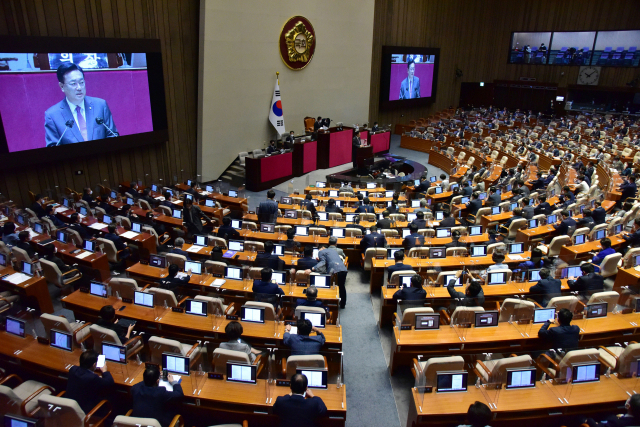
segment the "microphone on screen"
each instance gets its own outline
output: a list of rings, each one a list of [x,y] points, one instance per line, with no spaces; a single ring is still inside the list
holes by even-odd
[[[46,147],[51,147],[58,146],[65,134],[68,129],[72,128],[74,121],[73,119],[70,119],[65,122],[65,128],[61,136],[57,142],[53,144],[50,144]]]
[[[97,117],[95,120],[98,125],[103,125],[111,135],[115,137],[119,136],[117,132],[112,131],[111,128],[108,127],[104,121],[104,119],[100,117]]]

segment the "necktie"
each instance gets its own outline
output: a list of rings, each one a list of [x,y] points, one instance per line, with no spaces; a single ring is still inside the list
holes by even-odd
[[[412,82],[410,79],[409,84],[409,98],[412,98]]]
[[[79,129],[84,140],[85,141],[87,141],[87,135],[86,122],[82,114],[80,106],[76,106],[77,119],[78,123]]]

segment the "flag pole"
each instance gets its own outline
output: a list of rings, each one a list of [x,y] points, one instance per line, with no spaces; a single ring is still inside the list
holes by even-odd
[[[276,72],[276,77],[279,85],[279,72]]]

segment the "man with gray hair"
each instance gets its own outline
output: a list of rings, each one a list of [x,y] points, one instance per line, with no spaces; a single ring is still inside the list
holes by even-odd
[[[339,289],[340,301],[340,308],[345,308],[346,300],[347,297],[345,283],[346,283],[347,269],[344,263],[344,254],[343,250],[337,247],[337,238],[333,236],[329,238],[329,247],[322,250],[318,253],[318,257],[319,263],[311,269],[312,271],[324,274],[336,274]]]
[[[423,199],[420,199],[420,207],[414,209],[413,213],[423,212],[424,213],[431,213],[431,211],[428,207],[428,203],[426,199],[425,198],[421,198]]]
[[[184,239],[181,237],[177,237],[174,241],[174,246],[169,252],[169,253],[182,255],[186,257],[186,260],[191,260],[188,253],[186,251],[182,250],[182,248],[185,243]]]

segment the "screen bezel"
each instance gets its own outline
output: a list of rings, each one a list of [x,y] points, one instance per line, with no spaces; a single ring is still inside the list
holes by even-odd
[[[226,381],[239,383],[246,384],[257,384],[257,366],[255,365],[239,363],[227,362]],[[231,379],[231,372],[232,366],[237,366],[250,367],[251,371],[252,381],[246,381]]]
[[[437,100],[438,77],[438,73],[440,58],[440,49],[436,48],[397,46],[382,46],[381,63],[380,92],[379,107],[381,111],[423,107],[433,104]],[[404,100],[389,101],[389,93],[391,70],[391,54],[404,54],[435,55],[432,85],[432,92],[430,97]]]
[[[208,316],[208,302],[204,300],[200,300],[192,299],[190,298],[185,301],[185,314],[193,315],[197,316],[206,317]],[[202,314],[191,312],[190,311],[191,304],[195,303],[194,302],[205,305],[204,306],[204,313]]]
[[[536,388],[536,367],[532,367],[530,368],[520,368],[506,369],[506,378],[505,389],[509,390],[513,390],[531,388]],[[511,379],[514,372],[520,372],[523,371],[530,371],[528,372],[534,371],[532,376],[533,380],[533,384],[525,386],[510,386]]]
[[[309,276],[310,284],[310,286],[315,286],[318,288],[323,289],[327,289],[331,287],[331,275],[323,274],[319,274],[315,275],[313,274]],[[316,282],[316,278],[319,277],[328,277],[328,282],[327,280],[328,285],[326,286],[319,286]]]
[[[303,371],[321,372],[322,374],[322,385],[318,387],[319,386],[314,386],[308,385],[308,388],[319,389],[327,389],[328,387],[328,373],[326,368],[321,369],[303,368],[297,368],[295,373],[304,375]]]
[[[89,288],[90,292],[90,295],[96,296],[102,298],[107,298],[107,285],[99,282],[93,281],[91,281],[90,284]],[[94,285],[98,285],[102,286],[102,287],[105,292],[105,294],[103,295],[98,295],[92,292],[92,286]]]
[[[320,328],[324,329],[326,326],[326,312],[324,313],[312,311],[307,311],[301,310],[300,313],[300,318],[302,319],[306,319],[306,314],[320,315],[322,320],[321,325],[317,326],[318,325],[314,325],[314,327]]]
[[[5,320],[5,331],[9,334],[23,338],[25,338],[26,334],[26,321],[17,318],[12,316],[7,316]],[[16,334],[12,332],[9,331],[6,327],[6,322],[10,320],[19,323],[22,325],[22,329],[23,331],[22,335]]]
[[[532,319],[532,323],[535,324],[541,324],[546,323],[546,319],[545,321],[536,321],[536,315],[535,313],[543,311],[548,311],[553,310],[554,314],[553,318],[554,317],[555,319],[555,308],[535,308],[534,311],[534,315]]]
[[[65,331],[63,331],[55,329],[51,329],[50,332],[49,336],[50,340],[50,346],[54,348],[69,352],[73,352],[73,336],[72,334]],[[54,344],[54,340],[53,337],[55,333],[59,333],[64,335],[68,337],[68,341],[70,342],[70,348],[69,349],[60,347]]]
[[[242,281],[242,269],[234,266],[227,266],[226,268],[225,266],[224,276],[225,279],[234,280],[239,280]],[[240,275],[241,277],[239,279],[237,278],[229,277],[228,274],[229,269],[239,270],[240,271]]]
[[[154,254],[150,254],[150,256],[149,265],[153,267],[160,268],[166,268],[167,263],[166,258],[165,256],[158,255]],[[151,262],[151,257],[153,257],[156,259],[161,259],[163,265],[159,266],[152,265]]]
[[[0,153],[7,161],[3,163],[3,168],[7,170],[21,168],[32,165],[68,160],[74,158],[101,154],[155,144],[163,143],[169,139],[164,82],[161,40],[157,39],[138,39],[71,37],[0,36],[0,43],[5,53],[46,52],[104,52],[108,53],[127,52],[138,52],[146,54],[150,106],[154,131],[121,136],[107,139],[97,144],[88,143],[68,144],[51,149],[46,147],[9,153],[5,132],[0,131]]]
[[[595,382],[600,382],[600,372],[601,366],[600,362],[590,362],[586,363],[579,363],[571,365],[571,384],[579,384]],[[590,365],[597,365],[596,372],[596,378],[594,379],[582,381],[574,381],[577,376],[577,369],[584,366],[588,366]]]
[[[467,392],[468,384],[467,385],[468,379],[468,371],[440,371],[436,373],[436,393],[450,393]],[[464,390],[440,390],[438,386],[438,378],[444,375],[463,375],[464,377],[463,383],[464,387]]]
[[[474,326],[475,328],[479,328],[498,327],[499,323],[499,311],[495,310],[490,310],[486,311],[479,311],[474,313]],[[479,324],[478,320],[478,316],[481,315],[485,315],[487,314],[492,314],[494,315],[496,320],[495,324],[485,325],[483,325]]]
[[[170,373],[183,376],[189,376],[190,374],[190,362],[189,357],[183,356],[181,354],[173,353],[162,353],[162,367],[163,371],[165,370],[169,373]],[[166,358],[168,357],[174,357],[184,359],[186,360],[187,371],[186,373],[182,371],[169,370],[166,366]]]
[[[415,320],[414,329],[417,330],[439,330],[440,322],[440,314],[438,313],[415,313]],[[423,317],[424,316],[434,317],[436,321],[435,323],[435,327],[420,327],[418,326],[419,322],[419,318]]]
[[[102,350],[101,354],[104,355],[104,347],[105,345],[116,348],[125,350],[124,354],[124,356],[125,354],[124,361],[117,360],[107,359],[105,355],[105,360],[109,361],[114,363],[123,364],[123,365],[128,363],[127,358],[127,347],[125,346],[120,346],[114,343],[108,342],[103,342],[102,345]]]
[[[134,305],[135,305],[148,308],[154,308],[155,304],[155,295],[150,293],[142,292],[138,291],[134,291],[134,297],[133,301]],[[146,295],[150,295],[152,298],[152,304],[151,306],[143,304],[137,303],[136,300],[135,295],[138,293]]]
[[[601,302],[597,303],[587,304],[586,309],[586,318],[589,319],[602,318],[607,317],[608,313],[608,303],[606,302]],[[597,306],[604,306],[604,315],[591,315],[591,311],[590,309],[591,307],[595,307]]]

